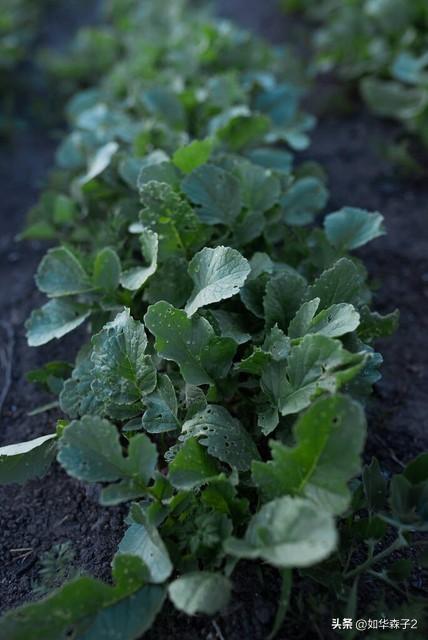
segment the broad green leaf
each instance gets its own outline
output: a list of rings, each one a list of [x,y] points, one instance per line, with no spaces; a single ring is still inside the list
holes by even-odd
[[[104,291],[113,291],[118,287],[121,273],[121,265],[120,260],[117,254],[113,249],[106,247],[97,254],[94,265],[93,282],[95,287]]]
[[[272,461],[265,463],[254,461],[252,467],[253,480],[260,489],[265,500],[270,500],[287,494],[305,496],[315,502],[322,511],[326,511],[339,515],[347,508],[350,500],[350,493],[347,482],[359,473],[361,466],[361,454],[364,444],[366,428],[364,413],[360,405],[345,396],[318,399],[300,418],[294,428],[295,447],[288,447],[277,441],[271,441]]]
[[[208,454],[205,448],[198,443],[197,439],[193,438],[188,438],[183,444],[169,466],[169,472],[168,477],[171,483],[178,489],[190,490],[205,482],[210,478],[217,476],[219,472],[218,466],[214,459]]]
[[[417,57],[406,51],[404,52],[400,52],[394,61],[392,71],[394,78],[409,84],[421,84],[426,80],[427,76],[426,71],[428,63],[428,54],[426,51],[422,56]]]
[[[53,214],[53,219],[56,224],[61,225],[68,225],[72,224],[75,220],[77,213],[77,206],[75,202],[69,197],[63,194],[59,194],[55,199],[54,209]]]
[[[179,425],[177,414],[178,409],[176,395],[174,388],[169,377],[165,374],[158,374],[156,388],[152,393],[145,396],[144,401],[146,408],[143,418],[142,423],[145,430],[150,433],[160,433],[177,429]]]
[[[91,388],[100,400],[104,401],[107,406],[111,404],[122,405],[131,405],[140,401],[143,394],[151,393],[156,385],[156,372],[150,356],[145,355],[147,340],[143,324],[131,318],[129,309],[125,309],[111,322],[106,324],[101,331],[92,338],[92,346],[91,361],[93,365]]]
[[[390,313],[383,316],[377,312],[372,312],[366,305],[360,310],[361,322],[357,332],[362,341],[370,341],[377,338],[390,336],[396,331],[399,325],[399,319],[400,315],[398,309]]]
[[[269,115],[273,123],[278,126],[282,126],[287,124],[294,119],[297,109],[298,89],[289,82],[285,83],[275,83],[274,85],[264,86],[262,91],[258,94],[255,103],[257,108]]]
[[[269,364],[263,373],[261,381],[262,387],[274,406],[278,407],[282,415],[287,415],[297,413],[307,407],[314,398],[324,392],[334,393],[346,382],[352,379],[361,369],[365,360],[365,355],[361,353],[352,354],[343,348],[341,342],[321,335],[306,335],[298,345],[292,348],[286,364],[282,362]]]
[[[365,210],[351,207],[344,207],[339,211],[329,214],[324,220],[324,226],[327,237],[331,244],[342,251],[349,251],[362,246],[374,239],[385,234],[385,230],[383,224],[383,216],[378,212],[371,213]]]
[[[270,121],[265,115],[258,113],[252,113],[248,107],[241,105],[230,108],[212,119],[210,123],[209,130],[211,134],[215,134],[219,139],[227,143],[233,151],[237,151],[263,137],[269,130]]]
[[[79,636],[79,640],[99,640],[103,638],[111,640],[134,640],[142,636],[152,625],[157,615],[161,611],[165,598],[165,590],[157,585],[147,585],[134,593],[114,604],[101,610],[83,634]]]
[[[135,190],[137,189],[138,177],[141,171],[144,166],[144,159],[140,158],[136,158],[131,156],[127,156],[120,161],[118,165],[118,172],[120,176],[131,189]]]
[[[243,205],[250,211],[260,214],[271,209],[274,205],[278,203],[281,190],[281,186],[279,178],[270,171],[250,162],[241,159],[236,165],[233,173],[239,179],[241,187]]]
[[[175,361],[179,366],[182,374],[186,382],[193,385],[212,384],[213,380],[225,377],[229,369],[236,350],[236,343],[229,338],[222,338],[217,336],[208,321],[200,317],[188,318],[185,312],[176,308],[165,302],[161,301],[149,307],[144,319],[146,326],[156,338],[156,349],[159,355],[165,359]]]
[[[130,555],[139,557],[148,568],[150,575],[150,581],[154,583],[161,583],[168,579],[173,569],[173,567],[167,550],[157,529],[151,524],[147,520],[138,505],[135,503],[131,509],[132,523],[128,528],[118,547],[118,554]]]
[[[330,555],[337,545],[337,536],[333,516],[329,513],[323,511],[309,499],[286,496],[272,501],[263,506],[250,522],[244,539],[229,538],[224,544],[226,552],[239,558],[260,559],[280,568],[307,567],[322,561]]]
[[[108,421],[95,416],[85,416],[80,420],[71,422],[64,430],[59,443],[58,461],[66,470],[69,475],[88,482],[113,482],[124,477],[136,478],[147,484],[153,475],[157,460],[156,448],[144,434],[138,434],[132,438],[129,447],[128,456],[124,457],[120,443],[118,429]]]
[[[147,487],[141,479],[135,478],[125,478],[117,482],[103,487],[100,493],[99,500],[99,504],[102,506],[114,506],[140,498],[147,497]]]
[[[303,303],[290,322],[288,328],[288,336],[291,338],[296,338],[304,336],[308,331],[315,316],[320,303],[319,297],[314,299]]]
[[[93,365],[90,359],[91,352],[88,344],[77,355],[75,368],[72,373],[72,377],[65,381],[59,397],[61,410],[71,418],[76,418],[85,414],[98,415],[103,415],[105,411],[105,401],[94,393],[91,386],[93,379]]]
[[[40,308],[33,311],[30,317],[25,323],[28,345],[34,347],[43,345],[55,338],[59,339],[79,326],[90,316],[91,310],[85,305],[70,300],[60,299],[55,299],[50,301]]]
[[[56,450],[56,433],[39,437],[33,440],[0,447],[0,484],[10,484],[15,483],[22,484],[33,478],[40,477],[45,474],[54,458]]]
[[[195,255],[189,265],[189,274],[194,283],[194,288],[186,306],[187,316],[192,316],[199,308],[236,295],[244,283],[250,271],[249,262],[237,251],[229,247],[218,246],[214,249],[210,248],[205,248]]]
[[[168,590],[169,596],[176,608],[190,615],[201,613],[212,615],[225,608],[230,598],[231,590],[231,584],[229,579],[219,573],[204,571],[195,571],[184,575],[170,583]]]
[[[185,125],[185,111],[178,95],[170,88],[166,86],[152,86],[143,93],[142,98],[144,104],[151,114],[164,120],[171,126],[182,129]]]
[[[189,144],[177,150],[174,154],[172,159],[174,163],[179,169],[185,173],[190,173],[201,165],[206,163],[210,158],[213,148],[213,141],[210,137],[203,140],[194,140]]]
[[[115,579],[115,586],[111,586],[93,578],[85,576],[79,577],[67,583],[40,601],[24,605],[7,613],[0,621],[0,636],[9,640],[57,640],[71,634],[83,638],[82,633],[86,630],[90,631],[92,623],[96,623],[96,615],[121,601],[123,602],[134,593],[141,594],[140,602],[145,604],[138,609],[141,628],[143,628],[143,618],[150,625],[161,608],[165,593],[163,588],[153,585],[143,586],[147,578],[147,570],[139,558],[124,556],[116,556],[113,566],[113,572]]]
[[[300,338],[307,334],[315,334],[322,335],[333,338],[342,336],[358,328],[360,320],[360,316],[353,306],[347,303],[335,304],[321,311],[317,314],[316,312],[320,303],[320,298],[315,298],[314,300],[304,303],[290,323],[288,331],[289,338]]]
[[[266,225],[266,219],[264,215],[257,211],[252,211],[248,210],[244,214],[239,220],[239,221],[235,226],[233,232],[233,242],[236,246],[243,247],[254,241],[254,240],[262,235]]]
[[[127,289],[133,291],[140,289],[151,276],[156,272],[158,255],[158,235],[149,229],[145,229],[140,236],[141,252],[148,266],[134,267],[123,272],[120,279],[122,286]]]
[[[140,192],[141,197],[144,205],[147,194],[147,189],[151,190],[148,184],[153,182],[166,184],[166,186],[174,189],[180,185],[180,173],[172,163],[168,160],[158,161],[157,157],[154,163],[148,163],[143,166],[138,176],[137,182],[137,186]]]
[[[206,164],[199,167],[186,177],[182,184],[183,191],[191,201],[200,206],[198,210],[198,215],[203,222],[210,225],[221,224],[228,226],[233,226],[242,208],[241,193],[239,182],[233,175],[216,166],[210,164]]]
[[[418,117],[428,105],[428,95],[426,89],[422,87],[410,87],[397,82],[369,76],[362,79],[360,84],[362,96],[370,108],[374,113],[383,117],[390,117],[402,120],[410,120]]]
[[[75,256],[66,247],[58,247],[49,250],[39,265],[35,279],[39,290],[45,293],[50,297],[58,297],[78,294],[90,291],[93,287],[89,277]]]
[[[266,147],[268,148],[260,148],[249,151],[248,156],[252,162],[269,169],[286,174],[290,173],[293,161],[293,155],[287,151],[280,149],[272,148]]]
[[[182,429],[182,433],[178,440],[184,441],[190,438],[198,438],[200,444],[207,447],[209,454],[220,460],[241,471],[249,469],[253,460],[260,457],[256,447],[251,437],[238,420],[232,417],[224,407],[215,405],[208,405],[206,409],[184,423]]]
[[[296,272],[290,271],[286,271],[269,280],[266,287],[266,291],[263,300],[263,304],[265,315],[266,326],[270,328],[277,324],[281,329],[286,330],[290,321],[293,317],[300,306],[306,289],[306,282],[304,278]]]
[[[363,278],[361,273],[352,261],[347,258],[341,258],[330,268],[324,271],[320,276],[307,290],[305,297],[306,300],[312,300],[317,297],[320,298],[320,310],[325,309],[336,303],[347,302],[351,304],[358,305],[364,285]]]
[[[318,179],[314,177],[305,177],[296,181],[286,192],[282,197],[280,202],[283,212],[284,220],[287,224],[299,226],[310,224],[314,219],[316,214],[323,209],[327,202],[328,198],[328,192],[322,182]]]

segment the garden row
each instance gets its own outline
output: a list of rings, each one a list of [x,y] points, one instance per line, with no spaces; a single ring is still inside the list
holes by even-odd
[[[400,474],[387,479],[375,461],[362,469],[361,456],[367,431],[363,407],[379,374],[382,358],[373,348],[374,339],[393,333],[398,315],[381,316],[370,309],[371,294],[364,264],[349,253],[384,233],[382,215],[346,206],[317,222],[329,198],[322,168],[312,162],[296,165],[294,154],[307,146],[313,119],[299,109],[302,90],[291,59],[227,23],[212,20],[204,9],[192,12],[184,1],[166,7],[153,0],[112,4],[108,28],[92,31],[89,40],[96,53],[97,32],[104,34],[98,57],[105,73],[100,81],[74,96],[67,108],[72,130],[60,146],[48,189],[31,215],[23,237],[54,240],[61,244],[49,250],[39,266],[35,282],[50,301],[33,312],[27,324],[29,346],[39,346],[85,325],[90,335],[74,363],[50,362],[31,377],[56,395],[64,416],[53,434],[0,449],[0,480],[4,483],[22,482],[44,473],[55,458],[67,473],[83,482],[101,484],[100,503],[106,507],[130,502],[125,533],[112,563],[113,586],[82,575],[44,599],[7,613],[0,623],[0,632],[5,638],[59,638],[72,629],[77,638],[137,638],[149,628],[168,599],[182,612],[214,615],[228,607],[236,565],[243,559],[262,560],[280,570],[282,590],[274,632],[280,630],[290,599],[311,584],[334,611],[355,612],[359,582],[367,574],[400,590],[418,562],[418,532],[426,527],[427,455],[420,456]],[[69,82],[90,82],[73,57],[55,66]],[[407,547],[414,549],[410,560],[396,562],[395,553]]]
[[[334,70],[347,82],[358,82],[363,99],[375,114],[400,121],[407,130],[419,137],[424,144],[428,144],[428,7],[426,0],[415,0],[411,2],[404,0],[280,0],[287,11],[300,9],[317,24],[314,40],[318,70],[322,72]]]

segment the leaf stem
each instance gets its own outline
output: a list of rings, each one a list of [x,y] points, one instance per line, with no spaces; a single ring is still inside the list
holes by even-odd
[[[347,580],[361,574],[380,562],[397,550],[404,547],[408,544],[404,537],[403,537],[400,531],[398,537],[387,547],[382,551],[375,555],[373,555],[373,546],[371,546],[367,560],[357,567],[344,575],[344,579]]]

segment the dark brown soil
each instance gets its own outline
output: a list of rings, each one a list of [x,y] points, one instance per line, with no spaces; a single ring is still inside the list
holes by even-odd
[[[26,107],[34,95],[20,95],[20,121],[11,140],[3,142],[0,150],[1,220],[0,257],[0,366],[0,388],[7,392],[1,415],[0,440],[2,445],[29,439],[54,431],[57,414],[53,411],[29,418],[28,412],[50,400],[25,380],[25,373],[52,359],[64,359],[72,361],[79,342],[75,338],[40,349],[31,349],[26,346],[23,324],[32,309],[43,302],[34,285],[33,276],[38,263],[46,248],[38,243],[17,243],[14,236],[22,229],[26,212],[35,202],[52,164],[58,133],[54,136],[35,119]],[[14,486],[0,487],[0,609],[5,610],[31,598],[31,586],[37,575],[37,564],[40,554],[60,542],[70,541],[76,554],[76,564],[83,570],[102,578],[109,578],[111,559],[121,535],[123,512],[118,509],[105,509],[98,506],[96,496],[64,474],[55,464],[50,473],[43,479],[30,482],[23,487]],[[40,39],[42,44],[62,48],[80,24],[93,20],[96,2],[86,4],[78,0],[71,6],[65,2],[58,3],[47,16]],[[20,69],[33,93],[38,78],[33,82],[35,71],[28,62]],[[45,96],[46,108],[50,108],[50,96]]]
[[[389,235],[376,241],[362,253],[371,275],[381,285],[375,296],[375,306],[381,311],[390,311],[399,306],[401,313],[401,326],[396,336],[378,345],[385,358],[382,379],[369,409],[369,438],[366,452],[367,458],[376,455],[391,473],[400,469],[400,464],[428,447],[427,407],[428,401],[428,178],[417,182],[398,178],[378,151],[379,146],[396,135],[396,127],[373,117],[358,103],[351,115],[326,115],[314,133],[312,145],[306,156],[322,163],[330,178],[331,198],[329,207],[332,211],[346,204],[381,211],[385,217]],[[33,283],[33,272],[45,248],[35,244],[15,244],[14,237],[22,226],[25,212],[34,201],[52,162],[55,143],[43,129],[30,122],[26,130],[16,135],[12,145],[0,151],[0,183],[2,191],[2,236],[0,242],[0,312],[3,325],[0,329],[0,351],[11,345],[10,332],[14,334],[10,385],[3,407],[0,437],[2,445],[54,431],[55,411],[30,418],[26,413],[45,402],[46,398],[25,381],[25,372],[51,359],[72,359],[78,342],[74,338],[46,348],[31,350],[25,344],[23,323],[30,310],[41,302]],[[59,542],[70,540],[76,553],[76,563],[83,570],[106,579],[109,574],[109,565],[122,530],[123,512],[119,509],[99,508],[95,495],[68,477],[55,465],[48,476],[25,486],[1,488],[0,566],[1,606],[4,611],[31,598],[31,583],[36,577],[39,554]],[[275,572],[254,565],[238,567],[233,600],[227,612],[213,621],[202,618],[190,618],[166,610],[148,636],[152,640],[259,640],[267,636],[274,618],[279,585]],[[219,12],[277,42],[284,41],[286,34],[301,45],[303,37],[299,26],[286,20],[276,9],[276,0],[217,0]],[[312,109],[330,89],[319,82],[313,90],[310,105]],[[51,17],[50,24],[57,31],[56,42],[64,41],[64,24]],[[320,635],[314,627],[306,638],[332,637],[327,628]],[[301,637],[298,630],[280,633],[280,639]],[[23,552],[13,550],[28,548],[28,556]]]

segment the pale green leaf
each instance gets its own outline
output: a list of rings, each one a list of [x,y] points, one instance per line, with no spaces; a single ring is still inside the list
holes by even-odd
[[[424,87],[409,87],[400,82],[385,80],[375,77],[367,76],[360,82],[361,92],[365,101],[373,112],[383,117],[391,117],[406,121],[414,119],[418,117],[428,105],[428,93]]]
[[[58,460],[70,475],[84,481],[91,482],[113,482],[124,477],[136,478],[147,484],[153,475],[157,460],[156,448],[144,434],[139,434],[132,438],[129,447],[128,456],[124,458],[117,428],[110,422],[95,416],[85,416],[80,420],[71,422],[64,430],[59,443]]]
[[[286,192],[282,197],[280,202],[283,212],[284,220],[287,224],[299,226],[310,224],[314,219],[316,214],[322,210],[326,204],[328,199],[328,192],[322,182],[315,177],[309,176],[297,180]]]
[[[253,479],[266,501],[288,494],[306,496],[319,505],[320,510],[340,515],[347,507],[350,500],[350,492],[346,483],[361,471],[361,454],[364,444],[366,430],[365,417],[361,406],[344,395],[318,399],[299,419],[294,427],[295,447],[288,447],[277,441],[271,441],[272,461],[265,463],[255,461],[252,466]]]
[[[241,186],[242,198],[242,202],[247,209],[253,212],[260,214],[271,209],[274,205],[278,203],[281,190],[281,186],[279,178],[270,171],[248,161],[241,160],[235,163],[234,174],[239,180]]]
[[[159,355],[166,359],[177,363],[186,382],[193,385],[210,384],[216,379],[225,377],[230,367],[237,346],[233,339],[218,337],[208,321],[200,317],[188,318],[185,312],[176,308],[165,302],[161,301],[149,307],[144,319],[146,326],[156,338],[156,348]]]
[[[122,554],[136,556],[140,558],[148,568],[150,575],[150,581],[154,583],[161,583],[168,579],[173,569],[173,567],[166,547],[156,527],[149,523],[138,505],[135,503],[131,509],[132,523],[128,528],[118,547],[118,555]]]
[[[92,338],[92,346],[91,361],[93,365],[91,388],[100,400],[103,400],[106,404],[131,405],[140,401],[143,394],[151,393],[156,385],[156,372],[150,356],[145,355],[147,340],[143,324],[131,318],[129,309],[125,309],[111,322],[106,324],[101,331]]]
[[[312,300],[317,297],[320,298],[320,310],[330,307],[332,304],[346,302],[357,305],[361,297],[364,284],[362,275],[353,262],[347,258],[341,258],[330,268],[324,271],[320,276],[307,290],[305,297],[306,300]]]
[[[183,424],[182,433],[178,440],[184,441],[190,438],[197,438],[202,445],[207,447],[209,454],[241,471],[249,469],[252,461],[260,457],[257,449],[251,437],[238,420],[232,417],[224,407],[215,405],[208,405],[204,411],[197,413],[194,417]]]
[[[95,287],[104,291],[113,291],[118,287],[121,273],[121,265],[120,260],[117,254],[113,249],[106,247],[97,254],[94,264],[93,281]]]
[[[320,335],[306,335],[300,343],[292,348],[287,363],[281,362],[273,362],[267,365],[261,380],[262,387],[274,406],[278,407],[282,415],[287,415],[297,413],[307,407],[314,398],[324,392],[334,393],[346,382],[355,377],[362,367],[365,361],[365,355],[361,353],[351,353],[345,350],[340,341]]]
[[[349,251],[362,246],[374,239],[385,234],[382,214],[375,212],[372,213],[362,209],[349,207],[345,207],[338,211],[327,215],[324,221],[324,226],[327,238],[332,245],[342,251]]]
[[[317,314],[316,312],[320,303],[320,298],[315,298],[314,300],[304,303],[290,323],[288,331],[289,338],[300,338],[307,334],[318,334],[333,338],[342,336],[355,330],[359,326],[360,318],[359,314],[352,305],[345,303],[335,304],[321,311]]]
[[[209,127],[210,133],[215,134],[218,138],[227,143],[232,150],[237,151],[263,137],[269,131],[270,119],[261,113],[254,113],[245,105],[238,105],[222,112],[211,120]]]
[[[269,169],[286,174],[290,173],[293,161],[293,155],[287,151],[281,149],[265,147],[267,148],[260,148],[249,151],[248,156],[252,162]]]
[[[0,484],[11,484],[13,483],[22,484],[33,478],[40,477],[45,474],[54,458],[56,450],[56,433],[36,438],[30,441],[13,444],[0,447]]]
[[[249,262],[237,251],[229,247],[220,246],[215,248],[205,248],[195,255],[189,265],[189,274],[194,283],[194,288],[186,306],[187,316],[192,316],[199,308],[231,297],[239,292],[250,272]]]
[[[165,597],[165,592],[163,588],[157,585],[146,585],[139,590],[109,607],[105,607],[98,613],[85,632],[79,636],[79,640],[98,640],[102,638],[106,640],[134,640],[141,637],[152,625],[157,615],[161,611]]]
[[[176,608],[190,615],[201,613],[212,615],[225,608],[230,598],[231,590],[231,584],[229,579],[219,573],[204,571],[195,571],[184,575],[170,583],[168,590],[169,596]]]
[[[319,509],[317,505],[308,499],[285,496],[265,504],[250,522],[244,539],[229,538],[224,544],[226,552],[239,558],[260,559],[280,568],[307,567],[322,561],[330,555],[337,545],[337,536],[334,520],[332,515]]]
[[[139,628],[150,625],[162,606],[165,594],[164,589],[159,586],[151,585],[143,586],[148,576],[147,570],[139,558],[126,556],[116,556],[113,563],[114,587],[88,576],[79,577],[67,583],[40,601],[24,605],[7,613],[0,622],[0,636],[9,640],[54,640],[66,637],[71,634],[81,637],[84,630],[90,631],[92,622],[96,624],[97,614],[113,606],[118,602],[123,601],[135,593],[140,595],[138,601],[142,605],[138,608]]]
[[[95,154],[89,162],[86,174],[79,179],[79,184],[83,186],[104,172],[104,171],[110,164],[115,154],[117,153],[119,146],[117,142],[109,142],[97,150]]]
[[[120,279],[122,286],[127,289],[133,291],[140,289],[151,276],[156,272],[158,256],[158,235],[149,229],[145,229],[140,236],[141,249],[142,255],[147,265],[141,266],[133,267],[123,272]]]
[[[89,277],[75,256],[66,247],[58,247],[49,250],[42,260],[38,268],[35,278],[39,290],[45,293],[50,297],[57,297],[73,295],[83,293],[90,291],[93,287]]]
[[[40,308],[33,311],[30,317],[25,323],[28,345],[34,347],[45,344],[55,338],[59,339],[79,326],[89,317],[91,310],[85,305],[70,300],[62,299],[55,299],[50,301]]]
[[[146,406],[146,410],[143,416],[142,424],[145,430],[150,433],[160,433],[177,429],[179,426],[177,415],[177,401],[175,391],[170,379],[166,374],[158,374],[156,388],[152,393],[145,396],[144,401]]]
[[[143,201],[144,202],[146,189],[151,182],[164,183],[169,187],[174,189],[180,185],[180,176],[179,172],[173,164],[167,159],[160,161],[158,160],[163,157],[161,156],[155,158],[155,162],[147,162],[142,168],[138,176],[137,183],[138,188]]]
[[[233,175],[216,166],[210,164],[206,164],[199,167],[186,177],[182,185],[183,190],[192,202],[200,206],[197,213],[202,221],[209,225],[222,224],[229,226],[233,226],[242,208],[241,194],[239,182]]]

